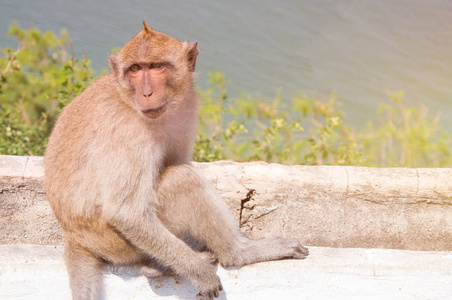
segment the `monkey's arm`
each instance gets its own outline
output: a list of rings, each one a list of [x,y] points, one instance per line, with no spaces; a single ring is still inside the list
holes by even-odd
[[[117,230],[128,240],[147,255],[156,259],[163,265],[170,267],[178,274],[188,278],[197,286],[200,292],[200,299],[212,299],[219,296],[219,292],[222,288],[219,277],[216,275],[214,267],[199,254],[194,251],[186,244],[167,229],[157,217],[154,213],[152,209],[143,210],[140,216],[135,215],[131,218],[129,212],[137,208],[123,207],[110,221],[112,226]]]

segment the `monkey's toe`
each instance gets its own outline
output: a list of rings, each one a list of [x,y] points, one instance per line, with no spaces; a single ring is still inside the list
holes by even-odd
[[[141,271],[142,275],[148,278],[154,279],[157,278],[169,276],[174,276],[175,274],[173,271],[168,269],[163,271],[153,267],[147,266],[143,266],[141,269]]]
[[[300,244],[295,251],[293,258],[298,259],[302,259],[306,258],[309,254],[309,252],[308,248],[304,247]]]
[[[206,251],[204,252],[199,252],[199,254],[202,258],[204,260],[213,265],[217,264],[218,263],[218,259],[216,258],[212,252]]]
[[[301,254],[302,254],[306,256],[310,255],[309,254],[309,249],[305,247],[300,245],[300,250]]]

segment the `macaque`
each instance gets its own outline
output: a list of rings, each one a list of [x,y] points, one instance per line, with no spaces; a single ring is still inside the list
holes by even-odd
[[[196,43],[181,42],[160,32],[153,30],[144,22],[143,29],[115,55],[108,55],[112,72],[96,81],[64,108],[55,125],[46,149],[44,185],[51,206],[63,229],[65,246],[65,258],[73,299],[95,299],[101,284],[103,266],[107,264],[142,266],[142,274],[148,277],[176,275],[188,278],[199,290],[198,299],[212,299],[218,297],[223,286],[213,267],[216,261],[225,267],[239,266],[264,261],[294,258],[303,260],[309,251],[297,241],[278,237],[255,240],[243,236],[224,202],[219,197],[211,184],[198,173],[191,164],[192,148],[196,136],[197,116],[197,98],[194,86],[194,73],[198,52]]]

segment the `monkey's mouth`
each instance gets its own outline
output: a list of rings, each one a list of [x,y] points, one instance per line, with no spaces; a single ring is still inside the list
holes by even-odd
[[[154,107],[146,109],[142,109],[141,112],[147,117],[153,119],[155,119],[159,117],[166,111],[167,107],[167,102],[164,102],[164,103],[156,107]]]

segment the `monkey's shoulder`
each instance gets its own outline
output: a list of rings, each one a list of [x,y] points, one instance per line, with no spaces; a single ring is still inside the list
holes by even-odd
[[[116,86],[117,82],[113,75],[109,74],[101,77],[92,83],[79,95],[71,101],[67,108],[68,109],[74,108],[81,107],[95,111],[95,107],[97,107],[110,100],[118,98],[118,92]]]
[[[63,110],[58,121],[62,123],[72,122],[76,121],[79,127],[96,126],[102,124],[114,123],[125,116],[131,116],[131,113],[137,115],[134,109],[123,100],[123,96],[119,92],[118,84],[115,77],[112,74],[101,77],[95,81],[80,94],[69,103]],[[71,126],[71,124],[65,124],[65,126]]]

